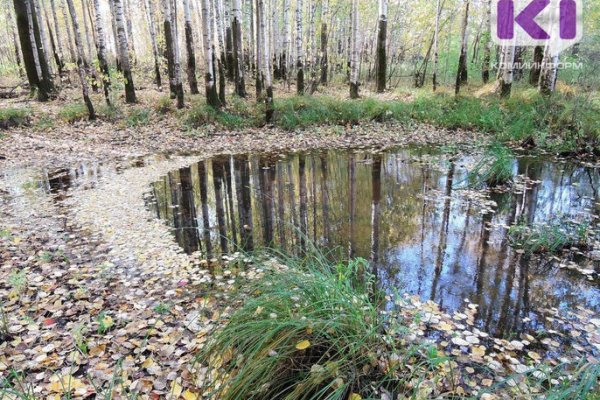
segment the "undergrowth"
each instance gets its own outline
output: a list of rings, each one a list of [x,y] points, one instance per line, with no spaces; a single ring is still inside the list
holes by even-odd
[[[85,104],[81,103],[71,103],[73,104],[68,104],[61,108],[58,113],[58,117],[62,120],[68,123],[73,123],[77,121],[83,120],[88,118],[89,114]]]
[[[513,168],[514,156],[511,150],[499,143],[492,143],[486,150],[483,156],[469,172],[467,178],[470,186],[479,186],[485,184],[491,187],[505,184],[513,180]]]
[[[25,108],[0,108],[0,129],[8,129],[20,126],[24,126],[29,125],[30,121],[30,117],[31,111]]]

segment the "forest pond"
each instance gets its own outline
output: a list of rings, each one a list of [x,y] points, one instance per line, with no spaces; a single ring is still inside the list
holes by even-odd
[[[376,264],[379,284],[387,291],[414,294],[425,300],[434,300],[448,312],[463,309],[466,299],[479,305],[475,324],[491,333],[504,336],[513,332],[541,329],[552,309],[573,310],[579,306],[598,312],[600,308],[600,288],[596,280],[560,267],[573,263],[598,272],[599,264],[591,252],[569,251],[557,257],[531,255],[509,245],[508,227],[517,223],[531,225],[566,218],[575,223],[597,224],[596,216],[600,208],[600,174],[594,169],[532,157],[517,157],[513,164],[515,182],[510,190],[488,191],[467,189],[467,174],[476,157],[451,155],[440,149],[419,149],[403,148],[378,153],[364,150],[328,150],[305,153],[218,156],[172,172],[153,185],[153,199],[148,201],[148,207],[171,227],[175,238],[187,253],[198,251],[212,255],[267,246],[296,252],[313,245],[342,257],[362,257]]]

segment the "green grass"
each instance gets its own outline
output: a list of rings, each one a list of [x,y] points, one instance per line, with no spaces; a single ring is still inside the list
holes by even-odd
[[[513,180],[513,164],[514,156],[511,150],[499,143],[492,143],[486,150],[483,156],[474,167],[470,170],[467,178],[470,186],[479,186],[485,184],[491,187],[505,184]]]
[[[31,112],[28,108],[0,108],[0,129],[7,129],[20,126],[24,126],[29,125],[30,122]]]
[[[448,358],[438,356],[434,348],[396,347],[391,328],[397,326],[394,321],[385,321],[372,298],[374,283],[365,260],[358,260],[332,266],[314,257],[303,260],[285,260],[286,265],[295,264],[288,270],[270,274],[250,289],[256,296],[248,298],[223,329],[213,334],[198,356],[198,362],[208,368],[203,392],[211,398],[228,399],[274,398],[285,399],[347,399],[354,393],[366,398],[380,398],[382,388],[395,393],[412,393],[408,382],[434,369]],[[411,369],[405,368],[408,359],[412,360]]]
[[[517,224],[510,227],[508,233],[509,244],[515,248],[524,250],[526,254],[545,253],[557,253],[566,248],[575,247],[583,250],[588,248],[590,243],[593,230],[589,221],[578,222],[565,218],[558,218],[544,223],[540,223],[532,225],[528,225],[522,221]]]
[[[130,111],[125,120],[126,125],[129,127],[135,127],[148,125],[150,121],[150,117],[151,111],[146,109],[135,108]]]
[[[302,129],[317,125],[337,126],[358,124],[369,121],[396,121],[407,124],[413,121],[427,123],[444,128],[477,130],[487,133],[500,142],[519,142],[526,141],[539,147],[562,153],[585,152],[600,152],[600,105],[589,96],[557,93],[550,97],[541,96],[533,89],[517,90],[510,99],[501,99],[493,95],[478,97],[466,94],[458,97],[442,93],[434,94],[423,91],[416,92],[412,101],[386,101],[373,98],[364,98],[352,101],[329,96],[295,96],[275,99],[274,125],[287,130]],[[198,128],[207,124],[211,124],[221,128],[234,130],[262,126],[264,122],[264,105],[235,98],[222,110],[214,110],[202,102],[195,104],[186,115],[186,123],[191,128]]]
[[[159,98],[154,107],[154,109],[157,114],[164,115],[168,114],[174,111],[173,102],[168,95],[164,95],[160,97]]]
[[[58,113],[58,118],[68,123],[73,123],[82,120],[87,119],[89,115],[86,106],[82,103],[71,103],[73,104],[68,104],[62,108]]]

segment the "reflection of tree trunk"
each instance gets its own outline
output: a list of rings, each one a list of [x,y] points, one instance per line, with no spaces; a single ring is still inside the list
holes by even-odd
[[[349,233],[348,256],[350,259],[354,258],[354,234],[355,212],[356,199],[355,198],[355,164],[354,153],[350,152],[348,160],[349,182]]]
[[[272,246],[274,237],[273,214],[273,183],[275,175],[274,166],[270,163],[268,159],[261,159],[259,163],[259,168],[260,194],[263,218],[263,233],[264,245],[268,247]]]
[[[233,201],[233,192],[231,172],[231,161],[229,160],[223,165],[223,169],[225,178],[227,200],[229,220],[231,228],[232,238],[233,243],[236,249],[238,245],[237,234],[237,230],[235,220],[235,215]]]
[[[210,225],[208,204],[208,200],[207,175],[206,166],[204,161],[200,161],[198,164],[198,169],[200,189],[201,206],[202,210],[203,224],[203,237],[205,244],[207,255],[209,258],[212,254],[212,245],[210,235]]]
[[[250,183],[250,172],[248,164],[248,156],[238,156],[234,158],[234,164],[238,205],[238,209],[240,224],[241,243],[242,249],[248,251],[253,249],[252,226],[251,192]]]
[[[528,271],[530,259],[528,255],[525,255],[519,258],[519,279],[518,290],[515,309],[513,313],[513,324],[512,322],[511,330],[517,329],[518,326],[524,324],[520,315],[527,315],[529,311],[529,276]]]
[[[323,232],[325,243],[325,245],[328,245],[330,241],[329,216],[329,198],[327,188],[328,181],[327,160],[327,153],[320,154],[321,166],[321,194],[322,198],[323,218]]]
[[[490,229],[491,229],[489,225],[492,219],[493,213],[489,212],[483,215],[482,220],[481,230],[479,243],[480,253],[479,251],[480,256],[477,262],[477,266],[475,278],[476,287],[474,303],[479,305],[477,312],[478,316],[484,312],[483,307],[483,296],[486,260],[489,247]]]
[[[301,248],[304,253],[306,249],[307,225],[307,193],[306,182],[305,161],[305,157],[302,153],[299,157],[299,186],[300,208],[300,230],[301,236],[300,238]]]
[[[225,255],[228,251],[226,221],[224,209],[222,187],[223,189],[223,182],[224,178],[223,173],[223,161],[212,160],[213,180],[215,194],[215,207],[220,240],[221,250]]]
[[[425,227],[426,211],[427,203],[426,196],[429,172],[425,167],[421,167],[422,185],[422,201],[421,220],[420,257],[420,263],[419,276],[425,276],[425,257],[424,253],[425,251],[424,247],[425,241]],[[418,293],[420,296],[422,290],[421,285],[422,281],[420,278],[418,281]]]
[[[440,229],[440,240],[437,252],[431,294],[430,296],[431,300],[435,300],[438,285],[442,270],[447,246],[447,238],[449,223],[449,218],[451,202],[451,196],[455,167],[454,160],[451,160],[446,182],[444,207],[443,211],[442,222]]]
[[[285,211],[284,207],[285,203],[284,198],[284,180],[283,171],[284,165],[281,161],[277,165],[277,190],[278,204],[277,208],[278,212],[278,221],[277,221],[279,236],[280,245],[283,251],[287,250],[286,249],[285,226],[284,227],[285,215]]]
[[[312,207],[313,237],[313,243],[317,243],[317,201],[316,190],[317,192],[316,172],[315,157],[311,156],[311,181]]]
[[[497,327],[496,332],[503,335],[511,332],[511,328],[508,324],[509,313],[511,306],[511,294],[513,290],[516,268],[517,264],[521,264],[522,254],[515,253],[509,262],[508,269],[505,279],[505,285],[500,314]],[[517,297],[517,302],[519,301]]]
[[[379,225],[380,211],[381,189],[381,180],[382,158],[381,154],[376,154],[373,156],[372,177],[372,201],[371,224],[371,255],[370,253],[372,273],[376,280],[377,278],[377,269],[379,246]]]
[[[298,218],[296,212],[297,208],[296,207],[296,201],[293,175],[292,171],[291,160],[287,164],[287,174],[289,181],[289,187],[290,209],[292,217],[293,228],[296,235],[296,246],[300,242],[299,225]]]
[[[173,178],[172,173],[168,173],[168,183],[171,193],[171,204],[173,208],[173,225],[177,242],[181,245],[182,243],[182,236],[181,231],[182,227],[180,217],[181,210],[180,209],[180,202],[177,181]]]
[[[181,215],[183,247],[186,252],[189,253],[194,252],[198,250],[199,240],[197,227],[196,212],[195,208],[191,172],[191,167],[180,169],[181,193],[181,203],[180,207]]]

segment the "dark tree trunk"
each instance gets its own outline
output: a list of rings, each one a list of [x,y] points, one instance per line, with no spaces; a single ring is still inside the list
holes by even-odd
[[[327,85],[328,79],[328,28],[327,21],[323,21],[321,25],[321,78],[320,80],[323,85]]]
[[[39,80],[36,69],[35,61],[32,44],[30,38],[30,28],[27,15],[27,6],[25,2],[27,0],[13,0],[14,4],[18,34],[25,67],[26,74],[30,85],[32,89],[39,87]]]
[[[387,74],[387,56],[386,52],[387,30],[387,19],[379,19],[379,22],[377,44],[377,92],[380,93],[384,92],[386,88]]]
[[[174,47],[172,31],[171,22],[168,18],[165,18],[163,26],[164,26],[165,44],[165,57],[167,60],[167,66],[169,78],[169,82],[170,94],[171,99],[175,99],[177,95],[177,90],[175,82],[175,70]]]
[[[242,36],[241,21],[235,9],[234,11],[232,23],[233,46],[234,58],[233,62],[235,75],[234,77],[235,83],[235,92],[239,97],[245,98],[246,94],[244,72],[244,64],[242,46]],[[239,13],[241,15],[241,9]]]
[[[530,85],[534,86],[538,86],[541,70],[541,66],[543,61],[544,55],[544,50],[543,46],[536,46],[534,49],[533,63],[533,67],[530,71],[529,81]]]
[[[191,20],[185,22],[185,35],[187,55],[188,56],[187,65],[187,73],[190,89],[191,94],[199,94],[198,85],[196,75],[196,65],[194,47],[192,28]]]

